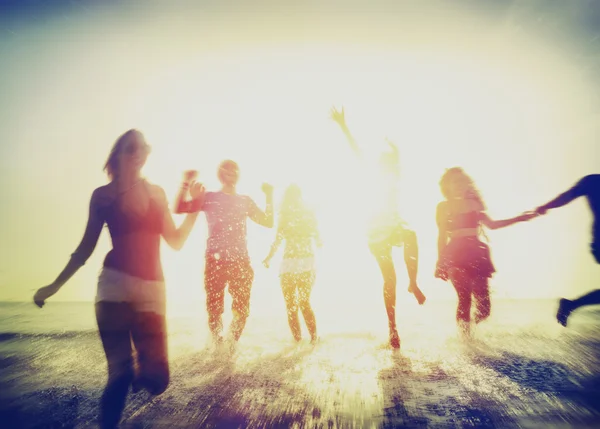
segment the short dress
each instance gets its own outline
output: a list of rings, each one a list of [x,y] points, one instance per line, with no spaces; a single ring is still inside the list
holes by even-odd
[[[438,269],[447,276],[451,269],[458,269],[469,275],[490,278],[496,270],[491,259],[490,249],[488,245],[480,240],[477,235],[469,235],[461,236],[457,234],[462,230],[477,230],[480,226],[480,212],[476,211],[470,211],[465,213],[459,213],[449,214],[446,219],[446,228],[450,235],[450,241],[442,251]]]
[[[307,210],[297,213],[279,229],[278,234],[281,239],[286,241],[283,259],[280,268],[280,275],[303,275],[308,274],[315,275],[316,267],[316,263],[312,245],[312,241],[318,234],[316,218],[311,211]]]

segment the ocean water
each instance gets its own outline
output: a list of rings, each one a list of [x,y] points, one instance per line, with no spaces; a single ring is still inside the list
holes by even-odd
[[[251,314],[245,333],[233,354],[210,346],[203,306],[170,307],[168,320],[171,385],[163,395],[153,397],[144,392],[130,394],[123,418],[124,428],[245,427],[367,427],[455,428],[478,427],[600,427],[600,311],[594,307],[574,312],[566,329],[555,323],[556,301],[493,300],[492,317],[477,328],[471,341],[460,340],[453,321],[455,302],[430,300],[422,307],[397,308],[402,345],[400,352],[388,348],[383,304],[376,315],[361,310],[360,306],[315,305],[321,340],[314,348],[305,340],[298,345],[292,343],[281,302],[274,300],[272,312],[266,304]],[[0,428],[95,427],[99,400],[106,377],[106,363],[96,329],[92,303],[65,303],[49,301],[42,310],[29,303],[0,303]]]

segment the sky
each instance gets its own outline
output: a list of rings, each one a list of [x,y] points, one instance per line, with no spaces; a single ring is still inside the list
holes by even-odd
[[[421,256],[419,280],[430,299],[454,297],[451,286],[433,278],[436,256],[435,206],[441,199],[438,182],[446,167],[463,166],[480,187],[492,218],[510,217],[538,206],[573,185],[582,176],[599,171],[599,135],[600,5],[586,1],[426,1],[418,2],[378,1],[266,2],[220,1],[176,2],[144,1],[0,1],[0,199],[0,300],[29,300],[38,287],[48,284],[58,275],[82,237],[92,190],[108,182],[102,168],[113,142],[125,129],[140,128],[153,149],[143,174],[174,198],[184,169],[197,169],[208,189],[217,189],[216,166],[221,159],[234,158],[241,166],[240,190],[264,206],[259,184],[267,180],[275,186],[277,200],[288,183],[298,182],[319,215],[325,246],[319,257],[321,299],[333,299],[341,294],[356,301],[380,288],[379,272],[365,245],[361,196],[373,191],[328,115],[331,106],[345,107],[348,124],[366,153],[376,154],[383,149],[386,136],[400,147],[402,168],[402,214],[418,233]],[[488,233],[497,272],[491,283],[495,296],[509,298],[551,298],[578,295],[597,287],[600,271],[589,252],[591,216],[584,200],[579,200],[538,220]],[[185,247],[178,253],[163,246],[163,261],[171,298],[177,303],[201,296],[206,221],[201,216]],[[57,301],[93,300],[97,275],[111,242],[105,229],[93,256],[56,297]],[[277,283],[276,270],[266,271],[260,266],[275,233],[249,224],[249,247],[258,283]],[[407,281],[400,250],[397,254],[399,289]]]

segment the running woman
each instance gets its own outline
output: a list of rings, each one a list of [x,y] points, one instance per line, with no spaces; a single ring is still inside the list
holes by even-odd
[[[271,259],[276,253],[281,243],[285,240],[284,256],[280,270],[280,280],[286,306],[289,326],[295,341],[300,342],[302,337],[298,313],[298,308],[302,312],[308,331],[311,337],[311,343],[315,344],[317,340],[317,329],[315,316],[310,303],[310,294],[315,281],[315,259],[313,247],[313,240],[319,248],[321,243],[315,214],[305,205],[300,188],[296,185],[290,185],[285,191],[281,207],[276,237],[267,256],[262,263],[269,269]]]
[[[435,276],[445,281],[450,280],[458,295],[456,318],[461,334],[470,336],[471,309],[472,297],[476,302],[475,324],[489,317],[491,310],[489,287],[489,279],[496,270],[491,259],[489,246],[479,239],[483,225],[493,230],[506,227],[516,223],[526,221],[536,216],[532,211],[507,220],[492,220],[485,212],[486,208],[482,198],[471,177],[466,174],[462,168],[456,167],[446,170],[440,181],[440,189],[446,200],[438,203],[436,217],[439,232],[438,239],[438,259]]]
[[[106,256],[99,277],[95,305],[97,323],[108,364],[108,380],[101,398],[100,413],[100,426],[105,429],[118,427],[130,385],[146,389],[152,394],[158,395],[166,390],[169,382],[169,373],[165,316],[166,306],[165,286],[160,257],[161,236],[172,249],[180,250],[185,242],[197,218],[197,214],[188,214],[179,228],[175,227],[163,189],[149,182],[140,175],[150,150],[142,133],[136,130],[129,130],[117,139],[104,166],[111,183],[96,189],[91,196],[88,221],[83,238],[70,260],[54,282],[37,290],[33,301],[41,308],[85,263],[94,251],[104,224],[108,226],[113,248]],[[201,205],[204,195],[204,187],[192,181],[196,175],[193,171],[185,176],[186,187],[191,184],[191,194],[196,204]]]

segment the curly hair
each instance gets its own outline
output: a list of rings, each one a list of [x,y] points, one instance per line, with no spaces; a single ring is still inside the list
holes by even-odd
[[[461,198],[474,200],[481,204],[484,211],[486,206],[481,195],[472,178],[460,167],[453,167],[446,170],[442,176],[439,183],[442,194],[448,200],[455,197],[451,195],[450,187],[453,182],[462,181],[466,186],[466,190],[465,195]]]

